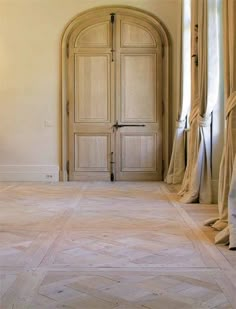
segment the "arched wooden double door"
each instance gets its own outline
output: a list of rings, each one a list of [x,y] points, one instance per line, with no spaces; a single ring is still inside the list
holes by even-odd
[[[139,18],[122,14],[113,9],[108,13],[90,18],[77,26],[70,37],[68,48],[69,128],[69,180],[109,180],[113,178],[117,180],[162,180],[162,44],[159,34],[151,23]]]

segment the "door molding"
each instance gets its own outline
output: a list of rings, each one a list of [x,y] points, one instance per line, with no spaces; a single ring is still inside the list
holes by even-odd
[[[68,181],[67,168],[68,154],[69,150],[68,143],[68,117],[67,113],[68,91],[68,62],[67,51],[69,42],[71,35],[75,30],[76,28],[88,20],[97,16],[104,16],[104,14],[110,14],[111,9],[118,13],[139,18],[152,24],[160,35],[163,48],[163,106],[163,139],[165,142],[163,145],[164,175],[166,174],[168,167],[171,148],[171,128],[170,109],[171,105],[170,86],[171,82],[170,78],[171,66],[171,47],[169,34],[164,24],[154,15],[148,12],[133,7],[125,6],[102,6],[85,11],[74,18],[67,24],[63,33],[61,41],[61,77],[60,90],[61,112],[60,110],[61,121],[60,166],[60,181]]]

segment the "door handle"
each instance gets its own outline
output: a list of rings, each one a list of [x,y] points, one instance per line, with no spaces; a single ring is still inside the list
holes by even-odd
[[[116,129],[117,131],[118,128],[125,127],[145,127],[145,124],[118,124],[118,121],[116,121],[116,122],[112,127]]]

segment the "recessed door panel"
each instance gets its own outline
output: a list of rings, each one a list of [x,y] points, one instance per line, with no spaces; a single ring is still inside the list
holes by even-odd
[[[121,134],[121,151],[122,161],[121,172],[133,171],[132,172],[136,171],[140,172],[141,171],[149,171],[156,172],[156,138],[155,134],[151,135],[140,134],[140,135],[136,133],[132,134],[127,133],[125,134]]]
[[[110,25],[109,21],[104,21],[106,22],[97,23],[88,27],[87,27],[81,31],[76,39],[75,43],[75,47],[88,48],[95,47],[93,48],[102,47],[109,47],[110,43]]]
[[[154,54],[149,55],[143,54],[126,54],[121,56],[121,110],[122,122],[156,122],[156,83],[157,85],[156,76],[156,55]]]
[[[121,21],[121,47],[155,47],[156,43],[154,38],[150,32],[146,27],[131,21],[130,22],[123,20],[125,21]]]
[[[75,134],[75,171],[108,171],[109,167],[108,161],[110,148],[109,135],[85,135]]]
[[[109,121],[110,105],[110,59],[109,55],[86,55],[77,54],[75,57],[75,122],[104,122]]]

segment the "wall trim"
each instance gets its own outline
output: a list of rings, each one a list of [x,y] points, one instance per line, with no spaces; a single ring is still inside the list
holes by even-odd
[[[50,165],[0,165],[0,181],[4,182],[5,181],[32,181],[57,182],[59,181],[59,168],[58,166]]]
[[[60,180],[64,181],[68,180],[67,170],[68,152],[68,125],[67,104],[69,95],[68,94],[68,67],[67,48],[72,34],[77,27],[90,18],[94,17],[95,12],[98,16],[102,16],[105,14],[110,14],[112,9],[115,13],[119,12],[125,15],[133,16],[147,21],[155,27],[161,38],[164,52],[163,65],[163,101],[165,105],[163,119],[163,142],[164,140],[163,147],[164,173],[163,178],[164,179],[168,169],[172,146],[171,131],[171,100],[172,100],[170,91],[171,87],[171,40],[167,29],[163,23],[158,18],[158,17],[149,12],[134,7],[115,5],[98,7],[88,10],[78,15],[67,24],[63,33],[61,41],[61,87],[60,91],[61,109],[61,147],[60,170]]]

